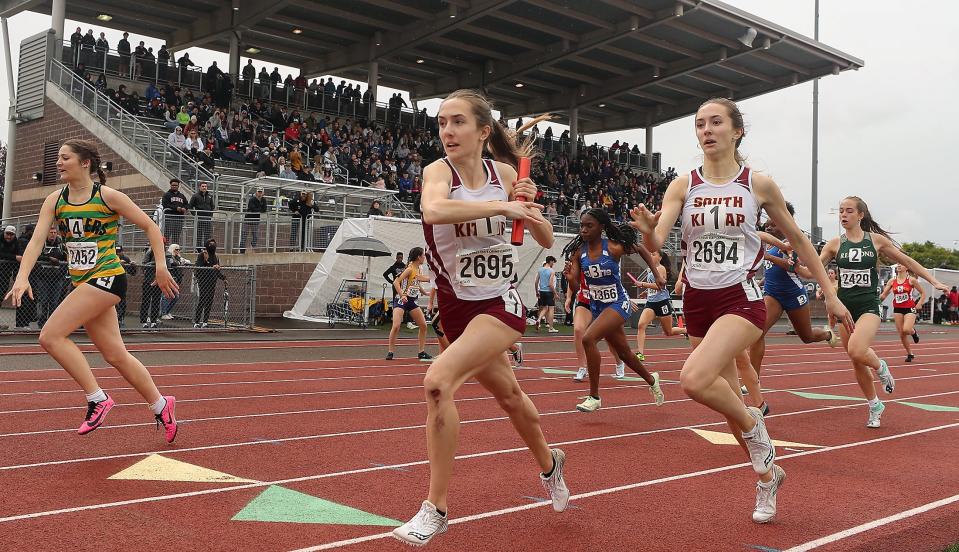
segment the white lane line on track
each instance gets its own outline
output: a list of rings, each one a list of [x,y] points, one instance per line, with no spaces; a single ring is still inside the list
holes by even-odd
[[[128,453],[63,460],[58,460],[6,466],[0,466],[0,472],[13,470],[126,458],[146,456],[154,454],[170,454],[263,445],[263,441],[253,440],[232,443],[173,449],[167,449],[136,453]],[[425,424],[409,425],[303,436],[272,438],[271,444],[306,441],[330,438],[343,437],[419,429],[425,429]],[[593,437],[557,443],[559,445],[584,443],[685,429],[725,425],[725,422],[708,422],[703,424],[597,437]],[[838,405],[769,415],[767,418],[782,417],[861,406],[861,402],[852,404]],[[895,402],[957,394],[959,390],[894,399],[886,402]],[[461,420],[461,425],[507,421],[507,416],[494,417],[468,420]],[[651,406],[655,403],[638,403],[606,407],[602,410],[615,410]],[[540,412],[541,417],[560,415],[582,415],[577,410],[564,411]],[[796,389],[819,389],[859,384],[857,383],[809,387]],[[690,398],[666,401],[670,403],[692,402]],[[526,450],[526,448],[506,449],[501,452],[512,452]],[[920,379],[938,376],[918,376],[913,379]]]
[[[269,369],[206,371],[165,373],[153,370],[160,368],[185,369],[219,365],[210,363],[188,364],[170,364],[159,366],[148,366],[154,379],[169,377],[190,377],[210,375],[298,372],[337,371],[363,369],[384,369],[423,366],[423,363],[398,361],[382,364],[383,359],[344,359],[340,361],[321,359],[304,360],[247,362],[227,363],[231,366],[286,366],[299,364],[340,362],[338,366],[315,366]],[[792,353],[788,351],[777,350],[765,356],[763,360],[770,360],[813,356],[820,357],[831,354],[838,356],[823,358],[822,362],[846,359],[845,353],[829,350],[818,352]],[[568,359],[570,355],[558,352],[548,353],[527,353],[524,365],[533,367],[559,359]],[[677,363],[685,361],[689,351],[682,353],[669,353],[657,356],[648,365],[653,366],[668,363]],[[0,384],[38,383],[45,382],[73,382],[73,378],[65,377],[49,378],[0,380]],[[959,354],[958,346],[930,347],[924,351],[937,351],[954,350],[953,354]],[[119,375],[98,376],[98,380],[124,379]],[[951,353],[924,354],[922,356],[944,356]],[[612,366],[612,358],[604,354],[604,360]],[[770,367],[778,364],[763,364],[763,371]],[[679,357],[674,359],[660,359],[661,356]],[[100,367],[93,370],[114,369],[111,367]],[[887,349],[873,347],[874,350],[882,352]],[[351,363],[344,367],[342,363]],[[808,347],[802,350],[808,351]]]
[[[398,464],[357,469],[340,472],[265,482],[258,482],[189,492],[147,497],[22,514],[0,518],[0,523],[4,523],[71,513],[168,500],[229,492],[233,491],[328,478],[340,475],[352,474],[428,464],[426,460]],[[576,500],[705,475],[752,466],[749,462],[735,464],[672,476],[573,495],[570,500]],[[781,456],[778,460],[783,460],[871,444],[947,429],[959,427],[958,422],[867,440],[826,447],[814,450]],[[543,502],[481,513],[452,520],[451,524],[462,523],[545,506],[550,503]],[[365,541],[388,537],[391,533],[383,533],[358,540],[354,539],[321,545],[326,548],[312,548],[316,550],[338,547]],[[478,458],[510,452],[525,451],[525,447],[500,451],[494,451],[458,456],[457,459]],[[661,432],[700,426],[683,426],[685,427],[641,433]],[[724,422],[702,425],[718,425]]]
[[[417,376],[424,376],[425,369],[421,372],[371,374],[344,376],[334,376],[311,378],[299,378],[272,380],[259,380],[216,382],[206,382],[187,384],[162,384],[163,389],[176,388],[184,388],[238,385],[250,385],[280,383],[288,383],[328,381]],[[6,393],[0,393],[0,397],[70,394],[77,394],[77,389],[19,391]],[[831,359],[816,359],[816,360],[770,363],[765,366],[793,366],[828,363]],[[934,365],[951,364],[942,362],[914,363],[906,368]],[[133,391],[130,387],[104,388],[108,392]],[[667,370],[663,369],[656,370],[654,366],[650,366],[654,371],[658,371],[662,374],[673,373],[679,373],[681,368]],[[925,355],[928,357],[955,356],[959,353],[941,353]],[[516,370],[538,370],[543,367],[523,365]],[[351,369],[380,368],[381,366],[351,366],[344,369]],[[811,375],[818,374],[833,373],[837,370],[815,372],[804,372]],[[570,367],[566,365],[561,366],[553,362],[544,368]],[[410,368],[416,366],[427,366],[423,364],[400,365],[400,368]],[[567,357],[558,357],[557,360],[561,360],[565,363],[569,361]],[[771,374],[766,377],[780,377],[782,374]],[[894,365],[890,368],[899,369],[904,367]],[[791,355],[784,358],[791,358],[804,355]],[[256,371],[253,373],[271,373],[268,371]],[[277,370],[280,372],[297,370]],[[326,368],[310,370],[327,370]],[[231,374],[235,372],[225,372]]]
[[[408,403],[359,405],[332,409],[315,409],[261,413],[189,419],[181,419],[180,423],[187,423],[250,418],[319,413],[332,411],[372,409],[394,406],[406,406],[425,403],[422,402],[406,402]],[[10,433],[0,433],[0,438],[24,436],[76,431],[72,428],[64,428]],[[790,378],[811,375],[821,375],[848,372],[843,369],[836,370],[809,372],[790,374],[776,374],[767,376],[767,380],[773,378]],[[368,388],[295,393],[291,395],[308,395],[364,393],[376,390]],[[564,376],[554,377],[544,376],[542,377],[518,378],[520,382],[548,381],[567,380]],[[106,426],[100,429],[114,429],[151,426],[153,422],[146,423],[134,423]],[[625,389],[639,387],[635,385],[612,385],[603,389]],[[415,389],[422,386],[414,386],[382,388],[386,390]],[[75,410],[77,407],[56,407],[50,411]],[[491,396],[477,398],[457,399],[457,401],[491,399]],[[193,402],[210,399],[185,399],[177,403]],[[142,404],[121,404],[116,406],[137,407],[142,408]],[[527,394],[531,396],[554,394],[546,392]],[[673,380],[661,379],[663,383],[677,384]],[[916,377],[899,377],[900,380],[918,379]],[[582,393],[580,389],[561,392]],[[928,363],[929,364],[953,364],[950,362]],[[475,382],[468,382],[463,385],[479,385]],[[44,412],[46,409],[34,409],[33,412]],[[293,381],[313,381],[311,378]],[[812,389],[810,388],[798,388],[794,390]],[[940,374],[949,376],[955,373]],[[921,379],[928,376],[917,376]],[[661,371],[665,373],[672,371]],[[776,390],[765,390],[768,392]]]
[[[687,479],[743,468],[751,467],[751,463],[740,463],[666,477],[571,495],[570,501],[577,500]],[[943,430],[959,427],[959,423],[954,423],[862,441],[827,447],[778,457],[777,461],[857,447]],[[450,520],[448,524],[453,525],[544,507],[551,502],[542,502],[484,512]],[[299,549],[293,552],[312,552],[337,548],[391,537],[391,532],[386,532]]]
[[[812,355],[834,353],[843,359],[846,355],[842,349],[819,344],[774,345],[769,349],[777,352],[808,351],[818,348],[818,352],[806,353]],[[654,356],[688,356],[691,348],[687,347],[654,348]],[[919,346],[916,350],[920,352],[927,350],[926,346],[936,345],[937,349],[950,348],[959,348],[956,340],[935,340]],[[62,373],[62,368],[38,368],[34,369],[10,370],[0,370],[0,372],[23,373],[55,372]],[[894,351],[901,349],[901,344],[890,342],[878,342],[873,345],[873,350]],[[288,364],[304,362],[334,362],[335,359],[320,360],[264,361],[258,364]],[[343,359],[344,362],[358,362],[363,363],[384,361],[381,357],[373,358]],[[148,369],[183,366],[187,368],[198,364],[188,364],[186,365],[150,365]],[[538,355],[556,355],[552,352],[529,352],[525,354],[529,358],[534,358]],[[139,352],[180,352],[184,350],[170,349],[159,349],[155,351],[130,351],[135,354]],[[110,365],[91,368],[95,371],[106,370],[114,370]],[[317,348],[335,346],[340,347],[334,344],[318,343]],[[289,349],[291,348],[277,346],[276,349]],[[306,347],[297,347],[293,349],[306,349]],[[199,365],[209,365],[209,363],[199,363]],[[371,347],[369,343],[363,347]]]
[[[876,528],[921,514],[955,503],[959,500],[959,494],[942,499],[889,516],[866,523],[813,540],[787,549],[782,552],[805,552]]]

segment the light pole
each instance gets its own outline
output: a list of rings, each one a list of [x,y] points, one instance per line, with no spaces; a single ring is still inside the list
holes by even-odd
[[[813,90],[812,146],[811,181],[811,230],[814,244],[821,240],[822,236],[822,230],[818,223],[818,111],[819,79],[814,79]],[[819,39],[819,0],[815,0],[814,17],[814,38],[818,43]]]

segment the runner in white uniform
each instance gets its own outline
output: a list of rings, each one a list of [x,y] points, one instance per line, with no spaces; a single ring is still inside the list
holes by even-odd
[[[742,115],[732,100],[710,99],[699,108],[695,121],[697,138],[704,153],[704,166],[674,180],[667,189],[661,211],[654,216],[642,204],[631,213],[634,226],[642,233],[648,250],[661,249],[674,223],[682,216],[682,246],[685,263],[684,313],[693,350],[683,367],[680,378],[683,389],[690,397],[724,416],[730,425],[733,435],[741,436],[754,468],[760,476],[752,519],[764,524],[775,516],[777,491],[786,473],[774,463],[775,453],[760,410],[743,405],[734,358],[761,336],[765,312],[761,294],[750,278],[762,259],[761,243],[756,228],[759,208],[764,209],[789,239],[802,260],[809,266],[820,283],[827,285],[827,277],[814,249],[788,213],[777,185],[765,175],[755,174],[743,165],[737,149],[744,135]],[[838,301],[834,288],[826,290],[826,308],[850,327],[852,323],[848,310]]]
[[[477,92],[461,90],[446,97],[437,116],[440,134],[447,157],[430,164],[424,171],[422,210],[424,234],[428,248],[427,260],[434,275],[443,329],[451,345],[434,360],[424,379],[427,408],[427,443],[430,472],[429,492],[418,513],[408,522],[392,532],[396,538],[412,545],[423,545],[447,530],[447,498],[459,428],[459,417],[453,399],[458,388],[472,377],[493,394],[540,465],[540,478],[557,512],[565,510],[570,494],[562,478],[565,455],[561,450],[548,448],[535,406],[519,387],[505,352],[525,331],[525,310],[511,282],[518,265],[516,248],[509,245],[508,219],[524,219],[531,238],[546,249],[553,245],[552,225],[541,216],[542,205],[514,199],[535,197],[536,185],[527,178],[516,181],[519,156],[529,156],[529,145],[517,147],[513,134],[493,119],[489,102]],[[490,151],[496,161],[481,158],[484,150]],[[545,118],[541,117],[527,124],[528,128]]]

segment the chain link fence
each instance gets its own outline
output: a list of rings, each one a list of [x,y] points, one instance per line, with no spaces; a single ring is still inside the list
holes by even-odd
[[[180,287],[178,296],[168,300],[153,283],[155,276],[155,264],[125,263],[128,281],[127,298],[116,306],[121,329],[130,330],[179,330],[248,329],[253,327],[255,320],[255,296],[256,274],[255,267],[197,267],[190,264],[177,265],[168,259],[168,267]],[[67,272],[66,263],[39,262],[29,277],[34,298],[25,297],[20,307],[14,309],[9,301],[4,301],[0,307],[0,332],[38,332],[72,289]],[[0,299],[8,293],[19,268],[19,263],[14,261],[0,261]]]

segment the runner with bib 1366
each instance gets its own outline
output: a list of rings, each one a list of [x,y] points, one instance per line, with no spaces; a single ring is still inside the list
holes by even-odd
[[[654,215],[642,205],[631,211],[634,227],[641,232],[648,249],[662,248],[675,222],[682,216],[681,242],[685,259],[684,313],[693,350],[679,374],[683,390],[694,400],[721,414],[727,421],[734,436],[740,436],[759,478],[752,520],[764,524],[775,516],[778,491],[785,477],[785,471],[775,463],[775,452],[760,409],[745,406],[740,397],[735,358],[762,335],[765,311],[760,292],[752,278],[762,259],[761,241],[757,228],[759,210],[763,209],[776,222],[802,259],[810,266],[818,282],[827,284],[826,272],[816,257],[816,251],[789,214],[778,186],[767,176],[754,172],[746,166],[737,149],[745,134],[744,118],[735,103],[725,98],[713,98],[701,105],[695,117],[696,136],[704,155],[703,166],[677,178],[667,188],[661,210]],[[851,318],[832,290],[827,290],[826,309],[851,327]]]
[[[885,405],[879,400],[873,384],[872,371],[876,371],[885,392],[890,395],[895,389],[895,380],[885,360],[879,358],[871,347],[881,321],[878,272],[879,255],[903,265],[925,279],[937,289],[944,291],[949,289],[917,262],[904,253],[888,233],[874,221],[865,202],[857,196],[848,196],[840,204],[839,216],[843,234],[830,240],[824,247],[820,256],[824,265],[835,259],[838,269],[838,296],[856,320],[855,330],[840,329],[844,346],[853,364],[857,381],[868,403],[869,413],[866,427],[879,428]]]
[[[652,256],[637,240],[636,232],[627,225],[614,224],[605,209],[595,208],[581,214],[579,235],[567,244],[563,251],[564,257],[569,260],[569,272],[566,276],[572,291],[576,291],[582,272],[589,290],[592,321],[581,340],[586,354],[591,393],[575,408],[582,412],[594,412],[600,408],[599,385],[601,355],[597,343],[605,339],[613,353],[648,384],[655,403],[659,407],[666,400],[660,386],[658,373],[649,373],[641,361],[632,352],[624,331],[624,325],[631,315],[633,305],[622,284],[620,259],[626,255],[638,252],[649,266],[654,266]],[[660,287],[665,285],[665,276],[657,273],[656,282]]]
[[[82,326],[106,362],[114,366],[150,406],[157,422],[164,429],[166,442],[174,442],[178,429],[175,414],[175,397],[161,395],[144,365],[127,351],[120,333],[116,306],[126,295],[127,277],[115,250],[121,217],[144,230],[156,259],[156,286],[171,300],[179,290],[166,265],[162,235],[159,228],[128,196],[105,185],[106,178],[95,142],[72,139],[64,142],[58,151],[57,169],[66,186],[48,195],[40,209],[37,228],[49,228],[54,219],[67,245],[68,269],[73,288],[48,319],[39,336],[39,343],[70,375],[86,394],[87,414],[78,431],[81,436],[93,431],[102,425],[116,402],[100,388],[85,356],[69,336]],[[45,241],[46,232],[36,232],[26,248],[14,285],[6,297],[18,307],[25,292],[31,299],[34,294],[28,279]]]

